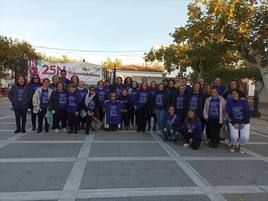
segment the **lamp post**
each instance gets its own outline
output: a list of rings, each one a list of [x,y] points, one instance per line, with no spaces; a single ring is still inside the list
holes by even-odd
[[[115,84],[116,80],[116,64],[114,64],[113,73],[113,84]]]

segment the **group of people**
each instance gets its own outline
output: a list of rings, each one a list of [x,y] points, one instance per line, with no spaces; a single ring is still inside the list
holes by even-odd
[[[25,133],[26,118],[27,110],[31,109],[32,130],[39,133],[43,131],[43,122],[45,123],[44,128],[44,132],[49,132],[50,123],[55,133],[61,132],[78,133],[78,130],[85,130],[85,134],[89,134],[92,127],[92,122],[97,121],[101,122],[105,130],[112,131],[119,129],[123,129],[127,130],[131,127],[137,129],[137,132],[144,132],[147,130],[152,130],[160,133],[165,141],[170,140],[175,142],[180,134],[185,141],[184,147],[191,147],[194,149],[199,149],[203,136],[203,131],[205,130],[209,146],[217,148],[220,141],[220,131],[222,126],[226,125],[230,133],[231,145],[230,151],[234,152],[237,151],[244,153],[244,148],[249,138],[250,127],[249,108],[247,101],[243,92],[239,88],[239,83],[232,79],[226,87],[223,85],[220,78],[216,78],[212,83],[205,83],[203,79],[200,79],[191,86],[186,78],[182,79],[180,83],[172,79],[165,79],[160,83],[153,81],[149,84],[147,79],[143,78],[141,84],[127,76],[124,80],[118,76],[114,84],[108,80],[101,80],[94,86],[86,87],[83,81],[79,80],[79,76],[73,75],[70,80],[66,78],[66,71],[61,69],[60,76],[54,75],[51,82],[46,78],[41,81],[38,75],[33,75],[29,83],[23,75],[17,76],[14,84],[10,90],[8,96],[14,110],[16,119],[16,128],[15,133]],[[39,121],[36,127],[36,117]]]

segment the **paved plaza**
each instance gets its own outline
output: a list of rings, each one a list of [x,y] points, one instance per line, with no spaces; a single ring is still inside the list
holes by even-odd
[[[7,98],[0,98],[0,201],[13,200],[80,201],[202,201],[268,201],[268,121],[264,119],[252,119],[252,129],[246,154],[231,153],[225,145],[221,145],[218,149],[209,148],[206,144],[202,144],[200,150],[182,149],[182,139],[175,143],[163,142],[157,134],[151,133],[143,134],[132,131],[123,131],[113,132],[97,131],[87,136],[82,133],[77,135],[62,133],[56,134],[52,132],[39,134],[31,131],[30,115],[27,116],[27,134],[14,134],[15,127],[14,116]]]

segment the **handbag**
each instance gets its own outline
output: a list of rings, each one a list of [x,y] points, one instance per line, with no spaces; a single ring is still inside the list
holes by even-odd
[[[220,131],[219,137],[224,140],[227,139],[229,139],[230,135],[227,123],[224,123]]]
[[[102,124],[102,122],[94,116],[92,118],[91,127],[96,130],[99,130],[101,128]]]

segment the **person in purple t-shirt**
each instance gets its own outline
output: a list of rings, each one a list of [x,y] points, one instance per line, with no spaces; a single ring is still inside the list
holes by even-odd
[[[75,85],[71,83],[68,87],[68,92],[67,111],[67,117],[68,121],[69,129],[68,133],[78,133],[78,117],[80,113],[81,109],[82,101],[81,95],[77,92],[77,89]]]
[[[30,86],[31,92],[31,101],[34,94],[36,89],[42,86],[40,78],[38,75],[33,75],[29,84],[28,85]],[[36,119],[37,115],[33,112],[33,106],[31,102],[30,106],[31,112],[32,129],[34,132],[36,129]]]
[[[54,116],[55,129],[55,133],[58,133],[60,129],[60,125],[58,124],[62,123],[61,124],[62,131],[66,132],[67,118],[67,106],[68,94],[65,89],[64,87],[64,83],[60,81],[60,82],[57,83],[57,89],[54,91],[52,93],[49,100],[48,109],[51,111],[55,111],[52,113],[56,114]]]
[[[99,118],[100,121],[103,121],[104,114],[103,111],[103,107],[104,103],[107,99],[108,93],[109,93],[107,89],[105,88],[104,83],[102,80],[100,81],[98,81],[96,90],[96,94],[99,102],[101,106],[101,107],[98,108]]]
[[[11,103],[15,113],[16,123],[16,128],[15,133],[19,133],[20,132],[24,133],[26,132],[25,128],[26,122],[26,116],[27,108],[29,107],[31,99],[31,91],[29,86],[27,85],[26,84],[26,80],[24,76],[20,75],[18,75],[15,83],[10,90],[8,94],[8,97]],[[19,123],[22,122],[21,124]]]
[[[48,132],[49,125],[46,118],[45,117],[47,111],[49,99],[51,95],[53,90],[50,88],[49,87],[50,80],[46,78],[45,78],[42,83],[42,87],[41,87],[37,89],[36,90],[33,96],[33,101],[32,99],[34,113],[38,114],[38,127],[37,131],[38,133],[42,132],[43,123],[44,117],[45,119],[45,132]]]
[[[117,100],[116,101],[117,97],[115,92],[112,92],[110,95],[110,100],[105,101],[104,105],[104,109],[105,115],[106,123],[109,127],[109,130],[112,131],[116,131],[121,122],[121,116],[122,108],[123,108],[121,103]]]

